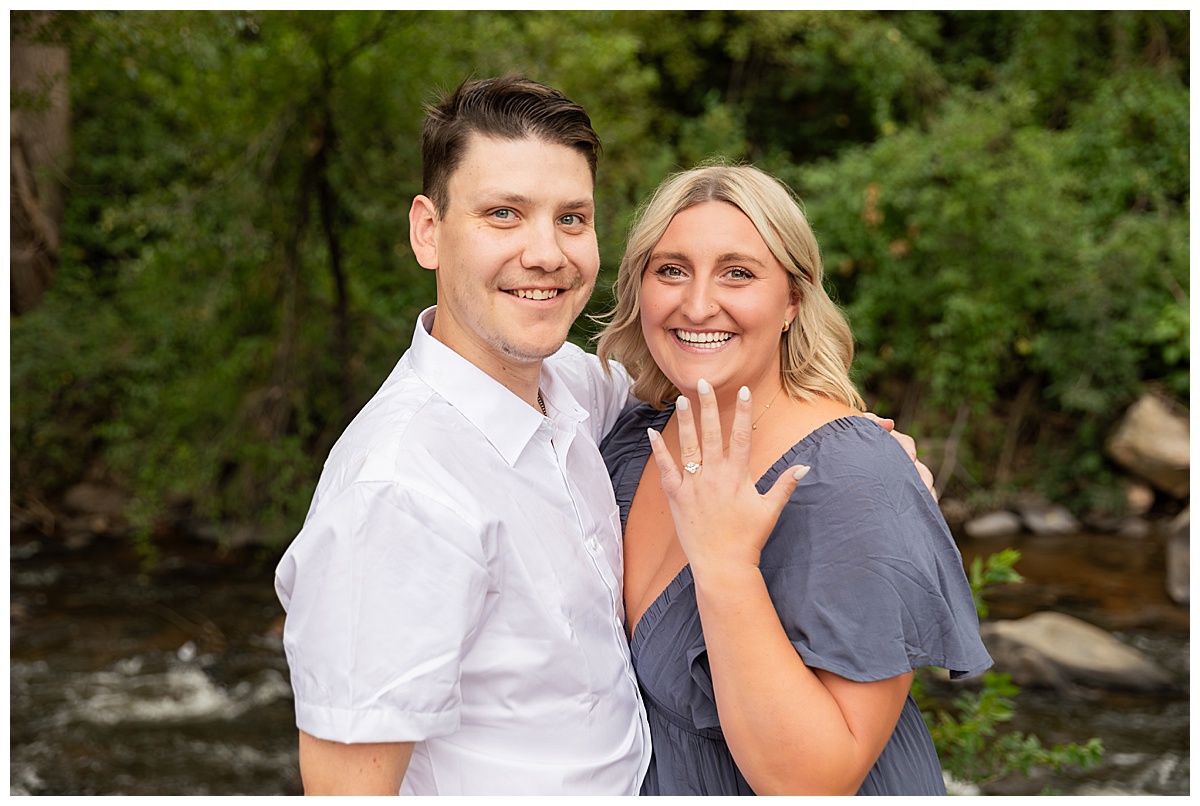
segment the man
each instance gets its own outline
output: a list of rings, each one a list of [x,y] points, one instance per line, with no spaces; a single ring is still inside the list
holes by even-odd
[[[605,379],[598,358],[563,342],[592,291],[599,267],[592,192],[599,141],[584,110],[551,89],[517,77],[467,83],[429,113],[423,134],[424,190],[410,208],[410,241],[420,265],[437,271],[437,306],[420,315],[411,348],[332,449],[304,526],[278,567],[276,586],[287,615],[284,639],[296,697],[301,771],[306,792],[450,794],[635,794],[649,760],[649,736],[624,636],[618,515],[598,443],[627,402],[626,384]]]
[[[599,141],[584,110],[555,90],[517,76],[465,83],[429,112],[422,137],[424,191],[410,209],[410,241],[420,266],[437,271],[437,305],[419,316],[411,347],[334,447],[325,465],[305,525],[279,564],[275,585],[287,613],[284,642],[295,690],[301,773],[307,794],[636,794],[650,757],[649,734],[625,639],[619,516],[598,444],[629,400],[625,372],[617,365],[609,378],[597,358],[564,341],[592,291],[599,267],[592,198]]]

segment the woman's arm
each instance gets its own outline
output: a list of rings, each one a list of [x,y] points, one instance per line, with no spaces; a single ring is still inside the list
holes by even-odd
[[[757,794],[855,794],[891,736],[908,693],[913,673],[874,682],[856,683],[827,671],[807,667],[785,634],[758,567],[736,566],[693,568],[697,600],[722,729],[739,769]]]
[[[807,667],[786,635],[758,567],[760,552],[793,490],[808,468],[786,470],[767,494],[759,496],[749,471],[750,403],[747,389],[739,395],[728,454],[723,450],[717,404],[709,386],[702,382],[700,439],[686,403],[679,404],[680,462],[703,462],[699,473],[683,475],[655,431],[650,435],[679,538],[691,566],[722,730],[739,769],[758,794],[855,794],[894,731],[911,682],[912,672],[876,682],[857,683],[826,671]]]

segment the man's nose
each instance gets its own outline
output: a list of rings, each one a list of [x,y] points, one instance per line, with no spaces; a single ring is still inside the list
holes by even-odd
[[[560,241],[563,236],[554,222],[532,222],[526,229],[526,240],[522,254],[521,263],[524,268],[539,269],[549,272],[563,268],[568,262]]]

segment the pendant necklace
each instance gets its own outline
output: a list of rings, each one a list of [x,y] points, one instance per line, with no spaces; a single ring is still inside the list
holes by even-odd
[[[756,430],[758,423],[767,412],[778,397],[782,389],[782,385],[770,402],[767,404],[764,410],[752,423],[752,430]]]

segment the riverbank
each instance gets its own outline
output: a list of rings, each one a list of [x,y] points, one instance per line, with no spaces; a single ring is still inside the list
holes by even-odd
[[[10,790],[12,794],[96,794],[274,795],[299,793],[292,700],[279,635],[283,613],[272,591],[274,553],[252,546],[220,550],[204,538],[164,535],[160,561],[147,572],[128,540],[100,537],[69,544],[25,528],[12,531],[10,549],[10,699],[11,703]],[[990,597],[993,619],[1018,618],[1041,609],[1065,612],[1111,630],[1187,683],[1190,612],[1171,602],[1162,587],[1163,545],[1157,540],[1132,541],[1101,535],[1049,538],[1019,536],[1002,542],[959,540],[966,561],[1011,545],[1023,551],[1018,567],[1026,582],[998,587]],[[1047,789],[1065,794],[1189,794],[1189,703],[1187,687],[1172,692],[1098,692],[1083,698],[1065,697],[1058,691],[1027,688],[1017,697],[1017,717],[1003,728],[1038,735],[1044,743],[1083,742],[1098,735],[1107,748],[1102,766],[1085,772],[1038,770],[1030,779],[1017,775],[985,786],[985,794],[1033,794]]]

